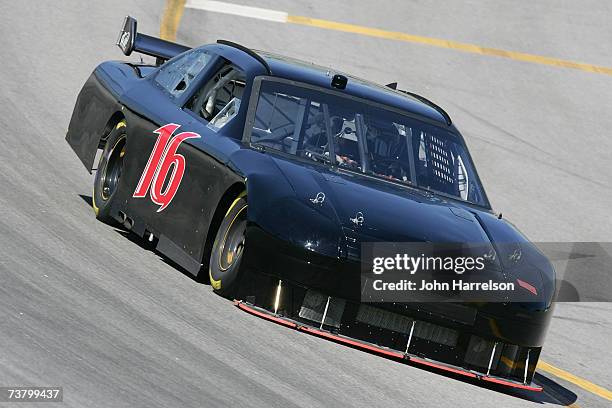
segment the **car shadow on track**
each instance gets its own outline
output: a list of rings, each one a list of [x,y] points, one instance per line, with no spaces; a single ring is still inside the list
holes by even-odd
[[[536,372],[533,382],[543,387],[543,392],[537,392],[517,389],[513,389],[493,384],[482,384],[482,382],[474,383],[476,385],[486,389],[501,393],[528,401],[543,404],[549,404],[561,406],[569,406],[577,401],[578,398],[576,394],[550,378]]]
[[[535,383],[536,382],[544,388],[544,392],[556,400],[560,404],[566,406],[573,404],[577,401],[577,395],[570,390],[564,387],[551,379],[550,378],[536,372],[534,379]]]
[[[93,200],[91,196],[87,196],[85,195],[79,194],[79,197],[86,203],[91,207],[93,208]]]
[[[417,369],[423,370],[460,381],[480,388],[489,390],[528,401],[543,404],[549,404],[561,406],[569,406],[577,401],[578,397],[575,393],[548,377],[536,372],[533,382],[543,387],[543,391],[540,392],[518,389],[466,377],[461,375],[439,370],[438,368],[411,364],[410,362],[400,361],[394,358],[383,356],[377,353],[359,349],[360,351],[375,355],[382,358],[408,365]],[[343,346],[354,348],[349,345],[342,344]]]
[[[570,390],[559,384],[550,378],[536,372],[533,381],[543,387],[543,392],[538,392],[516,389],[512,389],[492,383],[486,383],[482,381],[470,379],[463,376],[446,372],[442,372],[435,368],[423,366],[415,366],[411,365],[412,367],[455,379],[475,386],[504,394],[532,402],[543,404],[550,404],[562,406],[568,406],[577,401],[577,395]],[[123,229],[119,226],[115,226],[115,231],[124,238],[137,245],[144,250],[153,251],[165,263],[195,282],[200,283],[209,284],[208,279],[200,279],[193,275],[183,268],[154,249],[154,247],[151,243],[126,229]],[[89,206],[93,205],[91,196],[79,195],[82,200],[86,202]],[[379,354],[373,353],[380,357],[385,358]],[[397,362],[397,360],[387,358],[390,360]]]
[[[139,246],[141,249],[154,252],[163,262],[177,270],[184,275],[196,282],[200,283],[209,284],[208,277],[206,274],[205,279],[201,279],[193,275],[178,264],[167,258],[163,254],[156,250],[154,244],[157,242],[152,243],[133,233],[126,229],[120,224],[116,223],[116,224],[111,225],[117,233],[131,242]],[[89,206],[93,208],[93,201],[91,196],[79,194],[79,197]]]
[[[155,249],[153,244],[144,239],[140,237],[136,234],[125,229],[115,228],[115,231],[123,237],[127,239],[131,242],[137,245],[144,250],[151,251],[157,255],[161,261],[165,263],[178,271],[195,282],[203,284],[209,284],[207,273],[204,280],[199,278],[200,277],[195,276],[189,272],[181,266],[168,258],[160,252]]]

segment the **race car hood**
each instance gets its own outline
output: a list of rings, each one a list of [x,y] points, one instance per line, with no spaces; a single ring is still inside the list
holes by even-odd
[[[489,243],[490,240],[475,214],[458,205],[421,190],[410,188],[352,173],[323,169],[319,167],[301,165],[281,159],[275,159],[276,163],[292,186],[299,199],[323,210],[327,206],[334,216],[342,230],[355,232],[362,241],[460,242],[479,243]]]
[[[545,293],[544,299],[548,304],[554,290],[554,271],[546,258],[511,224],[488,210],[436,195],[427,191],[340,170],[335,170],[275,157],[274,161],[293,189],[299,204],[309,207],[329,220],[334,220],[339,238],[338,244],[339,256],[359,261],[362,242],[419,242],[442,243],[468,243],[494,252],[498,271],[502,273],[504,280],[521,280],[529,290],[541,295]],[[316,218],[310,223],[317,223]]]

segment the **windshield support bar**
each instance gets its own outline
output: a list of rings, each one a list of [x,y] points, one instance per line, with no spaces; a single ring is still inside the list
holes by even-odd
[[[355,125],[357,134],[357,138],[358,146],[359,150],[360,160],[362,164],[362,172],[365,173],[369,172],[369,163],[367,153],[367,137],[366,132],[365,125],[362,114],[355,114]]]
[[[409,157],[410,175],[411,184],[415,185],[417,184],[415,159],[413,144],[413,132],[411,127],[404,126],[404,135],[407,145],[408,153]]]
[[[325,131],[327,135],[327,147],[328,145],[330,164],[334,165],[338,164],[337,163],[334,144],[335,140],[334,138],[336,136],[332,134],[330,117],[328,105],[325,103],[322,104],[323,113],[324,117]]]

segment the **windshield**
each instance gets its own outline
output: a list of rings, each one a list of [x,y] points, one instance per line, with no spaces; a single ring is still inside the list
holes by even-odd
[[[250,139],[251,143],[261,145],[293,155],[323,163],[333,164],[345,169],[398,182],[414,185],[487,207],[483,191],[462,139],[457,134],[402,114],[390,108],[381,107],[365,101],[333,92],[274,81],[262,81]]]

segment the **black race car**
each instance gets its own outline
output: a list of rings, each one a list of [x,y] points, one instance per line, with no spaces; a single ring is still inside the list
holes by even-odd
[[[126,17],[117,44],[127,56],[134,51],[156,57],[155,65],[110,61],[99,64],[78,95],[66,139],[90,173],[100,149],[93,191],[93,205],[97,219],[122,225],[152,243],[155,249],[226,297],[234,298],[241,309],[287,326],[407,362],[426,365],[467,377],[532,390],[541,390],[532,380],[551,314],[555,272],[546,260],[538,270],[523,268],[518,282],[536,297],[534,302],[412,303],[365,303],[360,296],[360,253],[363,242],[485,242],[495,248],[498,256],[518,260],[517,251],[539,253],[513,226],[493,213],[463,138],[445,111],[421,96],[396,89],[396,84],[382,86],[322,67],[265,52],[257,52],[227,41],[191,48],[138,33],[135,19]],[[513,242],[511,253],[496,244]]]

